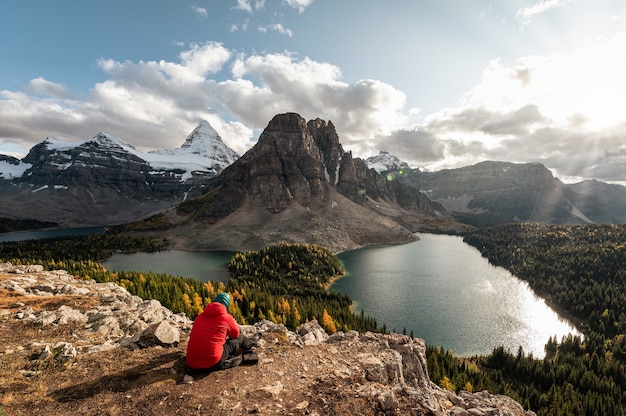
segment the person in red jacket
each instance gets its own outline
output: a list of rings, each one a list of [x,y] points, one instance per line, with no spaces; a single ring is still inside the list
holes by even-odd
[[[237,355],[243,350],[247,350],[256,345],[254,341],[241,334],[239,327],[232,315],[227,312],[230,304],[230,295],[221,291],[195,320],[189,338],[186,353],[186,364],[189,368],[197,370],[209,369],[213,370],[230,368],[239,365],[242,361],[242,357]]]

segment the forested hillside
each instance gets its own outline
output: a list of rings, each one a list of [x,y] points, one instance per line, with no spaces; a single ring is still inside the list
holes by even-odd
[[[0,217],[0,233],[12,232],[26,230],[34,230],[53,227],[57,225],[56,223],[40,221],[32,219],[16,219]]]
[[[497,347],[488,357],[476,357],[470,360],[460,360],[441,350],[431,349],[429,368],[432,379],[455,388],[464,388],[468,380],[475,389],[486,388],[512,396],[540,415],[626,415],[626,344],[625,340],[626,316],[626,225],[552,226],[533,224],[509,224],[473,232],[465,236],[465,241],[477,247],[493,264],[503,266],[520,278],[527,281],[531,287],[559,309],[577,319],[584,337],[570,336],[561,340],[550,339],[546,345],[546,357],[540,360],[525,355],[522,349],[512,352]]]

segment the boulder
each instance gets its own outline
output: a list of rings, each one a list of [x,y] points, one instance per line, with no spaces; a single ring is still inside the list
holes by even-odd
[[[326,341],[329,337],[324,330],[319,324],[317,320],[313,320],[301,325],[298,329],[297,334],[299,335],[299,339],[303,345],[317,345]]]
[[[136,343],[141,347],[145,348],[157,345],[165,347],[176,346],[180,343],[180,333],[178,329],[166,322],[161,322],[152,325],[143,331],[141,333]]]

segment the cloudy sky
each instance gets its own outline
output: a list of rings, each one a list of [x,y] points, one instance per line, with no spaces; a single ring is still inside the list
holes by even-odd
[[[363,159],[385,149],[423,171],[464,166],[487,160],[543,163],[566,183],[587,177],[626,185],[626,3],[622,0],[522,0],[493,1],[471,0],[140,0],[25,0],[0,3],[0,153],[21,155],[49,136],[72,142],[86,141],[101,130],[116,135],[141,150],[177,148],[202,118],[208,120],[231,148],[242,154],[251,147],[274,114],[295,111],[307,119],[320,118],[334,122],[344,148]]]

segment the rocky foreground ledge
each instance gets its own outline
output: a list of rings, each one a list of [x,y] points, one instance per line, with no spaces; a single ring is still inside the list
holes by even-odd
[[[251,414],[336,415],[359,414],[434,415],[534,415],[507,396],[492,395],[486,392],[456,394],[441,388],[428,379],[424,341],[397,334],[342,332],[327,336],[315,320],[304,324],[295,333],[269,321],[240,326],[248,336],[259,334],[259,364],[206,374],[191,374],[184,370],[184,351],[192,322],[183,315],[173,313],[154,300],[143,300],[112,283],[100,284],[93,281],[78,280],[64,271],[44,271],[41,266],[15,266],[4,263],[0,268],[0,414],[17,415],[43,414],[114,415],[236,415]]]

